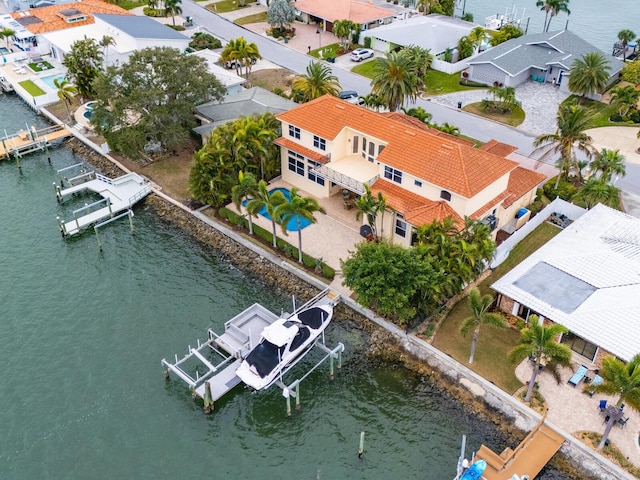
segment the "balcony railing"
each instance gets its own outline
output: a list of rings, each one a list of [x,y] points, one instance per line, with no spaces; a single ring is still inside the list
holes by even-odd
[[[369,186],[373,185],[379,178],[379,174],[371,179],[365,182],[362,182],[334,170],[323,165],[313,168],[312,171],[322,176],[336,184],[341,186],[360,195],[366,194],[365,185]]]

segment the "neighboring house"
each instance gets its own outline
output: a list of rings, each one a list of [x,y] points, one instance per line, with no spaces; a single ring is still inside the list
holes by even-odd
[[[107,65],[119,65],[126,62],[131,54],[135,51],[143,49],[163,46],[175,48],[185,52],[191,40],[189,37],[149,17],[141,16],[98,14],[94,14],[94,24],[47,33],[42,35],[42,43],[47,45],[53,57],[62,61],[65,55],[71,51],[71,47],[74,42],[86,38],[92,38],[99,42],[105,35],[113,38],[115,45],[108,46],[106,57]]]
[[[299,0],[294,3],[296,11],[299,12],[298,16],[303,23],[317,23],[322,22],[324,31],[332,32],[333,28],[333,22],[341,20],[350,20],[357,24],[361,25],[363,31],[385,24],[391,23],[397,15],[395,11],[377,6],[364,1],[354,0]]]
[[[608,207],[598,204],[575,221],[491,286],[498,294],[498,305],[502,310],[527,320],[531,314],[536,314],[548,321],[564,325],[570,332],[563,335],[561,341],[571,347],[578,363],[597,368],[605,355],[611,354],[626,362],[640,352],[640,321],[637,314],[640,308],[640,220]]]
[[[425,16],[416,16],[368,31],[361,35],[361,39],[371,37],[371,48],[384,53],[392,51],[408,46],[413,45],[430,50],[432,55],[436,57],[444,54],[447,49],[456,49],[459,39],[469,34],[478,25],[458,19],[438,14],[433,14]]]
[[[217,127],[240,117],[269,112],[276,114],[286,111],[296,106],[296,103],[259,87],[255,87],[230,95],[226,96],[220,101],[209,102],[196,107],[196,118],[201,122],[201,126],[194,128],[194,131],[202,136],[203,145],[205,144],[212,130]]]
[[[5,4],[7,8],[7,11],[11,12],[23,10],[27,10],[31,8],[40,8],[55,5],[66,4],[70,3],[74,3],[78,0],[10,0],[5,0]]]
[[[0,26],[5,26],[17,32],[12,39],[13,45],[19,49],[37,55],[50,53],[48,44],[42,45],[42,35],[49,32],[61,31],[67,29],[72,29],[82,26],[93,25],[95,21],[94,14],[108,14],[128,16],[132,16],[128,11],[116,5],[99,0],[84,0],[80,2],[67,3],[28,10],[18,11],[0,19]]]
[[[219,53],[206,49],[189,54],[205,59],[209,72],[215,75],[216,77],[224,86],[226,90],[226,96],[229,96],[237,94],[243,91],[243,86],[246,82],[245,78],[237,75],[235,69],[227,69],[220,65],[220,61],[221,57]]]
[[[541,82],[551,83],[558,86],[562,91],[569,92],[568,85],[569,71],[574,60],[581,58],[586,54],[595,52],[604,54],[611,68],[610,73],[609,84],[616,80],[620,71],[624,65],[623,62],[605,53],[568,30],[527,35],[518,38],[509,40],[466,61],[470,67],[461,74],[469,80],[489,85],[496,83],[506,86],[516,86],[530,79]]]
[[[417,120],[398,113],[380,114],[327,95],[276,116],[282,122],[282,137],[275,141],[281,147],[282,179],[319,198],[341,195],[363,195],[367,184],[375,194],[380,193],[387,197],[387,205],[395,210],[394,215],[384,215],[388,223],[383,229],[395,242],[412,245],[414,231],[419,226],[449,217],[461,222],[467,217],[479,219],[490,225],[494,236],[499,228],[514,218],[517,211],[534,200],[537,187],[546,180],[544,175],[523,168],[503,156],[516,149],[494,141],[477,150],[466,141],[431,129]]]

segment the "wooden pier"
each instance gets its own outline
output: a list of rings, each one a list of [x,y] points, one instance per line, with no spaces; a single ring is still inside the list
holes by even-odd
[[[118,217],[126,210],[131,219],[131,207],[146,196],[151,193],[151,185],[136,173],[129,173],[114,180],[89,170],[82,164],[77,164],[58,171],[61,176],[61,183],[64,187],[65,181],[70,186],[66,188],[53,184],[59,202],[72,195],[89,191],[99,194],[103,199],[73,211],[73,220],[65,221],[57,216],[57,220],[61,233],[64,237],[77,234],[87,227],[92,226],[96,229]],[[72,170],[79,170],[80,174],[69,178],[61,175]]]
[[[487,467],[483,474],[483,478],[487,480],[510,480],[516,478],[522,478],[534,479],[543,468],[560,448],[565,440],[563,436],[548,426],[544,417],[514,450],[507,448],[498,455],[483,444],[474,457],[474,461],[484,459],[487,463]]]
[[[47,127],[39,130],[33,127],[22,130],[12,135],[5,134],[0,143],[0,159],[8,159],[12,157],[18,159],[27,154],[38,151],[44,151],[54,143],[62,140],[67,137],[72,135],[71,132],[62,126],[56,125],[55,126]]]
[[[256,303],[225,323],[225,332],[220,336],[209,328],[207,341],[202,343],[198,340],[195,348],[188,346],[187,352],[180,360],[177,354],[173,363],[165,359],[161,361],[167,380],[172,373],[186,383],[194,396],[204,400],[205,413],[210,413],[216,401],[242,382],[235,372],[244,359],[259,342],[264,328],[276,321],[279,317],[262,306]],[[299,384],[306,376],[328,358],[331,358],[331,375],[333,375],[333,357],[339,357],[345,347],[341,344],[330,350],[324,345],[324,335],[321,342],[317,342],[316,346],[327,352],[326,356],[300,379],[287,386],[280,382],[275,383],[282,389],[287,402],[287,413],[290,413],[290,396],[295,397],[299,406]],[[329,303],[335,305],[341,300],[339,295],[328,288],[303,305],[294,309],[294,313],[311,306]],[[282,371],[283,377],[289,369]]]

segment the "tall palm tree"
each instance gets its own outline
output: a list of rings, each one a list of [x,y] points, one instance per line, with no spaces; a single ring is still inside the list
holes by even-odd
[[[557,324],[546,326],[540,322],[538,316],[532,314],[529,318],[529,326],[521,331],[520,343],[509,352],[508,357],[512,363],[519,363],[527,358],[532,358],[534,365],[527,392],[524,398],[525,403],[530,401],[536,378],[543,365],[552,373],[556,381],[560,382],[559,366],[569,366],[572,354],[571,349],[567,346],[556,341],[559,335],[568,331],[564,326]]]
[[[276,224],[277,218],[275,211],[278,206],[287,202],[287,201],[283,193],[279,190],[277,190],[272,193],[268,191],[268,185],[264,180],[260,180],[258,184],[258,189],[255,197],[247,203],[246,208],[250,215],[256,215],[263,207],[271,219],[272,227],[272,231],[273,247],[276,248],[277,246]]]
[[[603,359],[600,375],[603,379],[603,382],[595,386],[591,385],[585,386],[585,391],[590,391],[612,395],[619,395],[616,405],[619,407],[624,403],[633,409],[640,412],[640,355],[636,355],[631,361],[625,364],[620,359],[610,356]],[[602,439],[597,449],[601,450],[604,446],[614,422],[613,418],[610,418],[604,431]]]
[[[379,238],[377,230],[377,218],[378,214],[382,214],[382,223],[384,219],[384,212],[387,207],[386,202],[386,197],[380,192],[378,192],[377,196],[372,193],[370,187],[364,184],[365,194],[360,196],[355,203],[357,208],[356,216],[356,220],[358,220],[364,215],[366,216],[368,225],[371,227],[372,233],[376,240]]]
[[[173,24],[175,27],[175,15],[179,15],[183,13],[180,4],[182,0],[164,0],[165,12],[165,16],[171,15]]]
[[[621,154],[619,150],[614,150],[603,148],[595,160],[590,164],[591,170],[600,172],[600,179],[607,183],[611,181],[613,175],[620,176],[626,176],[625,156]]]
[[[592,52],[574,60],[571,66],[568,84],[569,89],[583,97],[604,91],[609,82],[610,68],[609,64],[604,54],[596,52]]]
[[[412,63],[410,59],[396,52],[389,52],[385,58],[376,58],[373,70],[374,75],[371,83],[372,87],[372,93],[377,94],[391,112],[397,111],[400,107],[404,105],[405,100],[415,101],[421,82],[419,78],[413,72]]]
[[[290,220],[294,219],[296,220],[298,235],[298,259],[301,264],[303,262],[302,251],[302,230],[301,219],[303,218],[312,223],[316,223],[317,221],[314,215],[315,212],[325,213],[325,210],[320,206],[315,198],[307,197],[301,197],[298,193],[298,189],[294,187],[290,192],[290,198],[288,202],[282,203],[275,208],[275,215],[279,220],[283,231],[286,236],[287,230],[287,226]]]
[[[551,4],[552,0],[537,0],[536,3],[536,7],[540,7],[540,10],[545,12],[545,19],[543,25],[543,32],[547,32],[547,25],[549,14],[551,10]]]
[[[561,175],[567,180],[572,168],[576,171],[579,181],[581,181],[581,174],[577,164],[578,160],[574,150],[582,151],[590,160],[595,153],[591,137],[584,132],[588,125],[588,119],[585,110],[574,104],[570,105],[561,105],[558,110],[556,132],[539,135],[533,142],[535,148],[533,153],[542,153],[538,161],[542,161],[551,155],[560,154],[558,164],[561,171],[556,183],[557,188]]]
[[[241,213],[242,211],[242,204],[243,200],[247,200],[251,197],[257,196],[258,191],[258,184],[254,175],[250,173],[245,173],[241,170],[238,175],[238,184],[232,188],[232,200],[237,210]],[[253,230],[252,216],[249,212],[248,216],[249,228],[249,232],[252,236]]]
[[[489,324],[499,328],[507,328],[507,324],[502,314],[488,311],[493,302],[493,297],[488,294],[483,296],[478,288],[472,288],[469,293],[469,304],[473,315],[464,320],[459,330],[464,336],[473,329],[473,335],[469,360],[469,364],[473,363],[477,342],[480,332],[480,327],[484,324]]]
[[[631,110],[637,109],[638,100],[640,99],[640,91],[638,91],[634,85],[628,85],[621,87],[617,87],[611,90],[611,104],[617,108],[618,113],[626,122],[627,116]]]
[[[258,46],[254,43],[248,43],[244,37],[239,37],[229,41],[221,53],[221,60],[224,62],[231,62],[235,64],[236,72],[239,76],[244,75],[246,79],[248,79],[253,64],[258,60],[262,58],[259,52]],[[243,73],[243,66],[244,68],[244,74]]]
[[[116,44],[115,40],[112,36],[104,35],[97,44],[103,48],[103,54],[104,68],[106,72],[108,62],[108,47],[117,45]]]
[[[72,100],[78,92],[77,88],[66,79],[54,78],[53,81],[57,91],[58,98],[64,103],[67,113],[68,121],[71,121],[70,109],[69,107]]]
[[[10,28],[6,27],[5,27],[1,29],[0,30],[0,39],[5,39],[7,49],[9,49],[9,38],[13,36],[16,32]]]
[[[337,77],[333,75],[330,67],[319,62],[311,61],[306,68],[306,74],[296,78],[292,84],[292,88],[300,93],[302,102],[304,103],[328,94],[336,97],[342,88]]]
[[[549,32],[550,24],[554,16],[557,16],[561,12],[565,12],[568,16],[571,13],[568,7],[569,0],[549,0],[550,8],[548,21],[546,25],[545,32]]]
[[[628,43],[634,40],[636,37],[635,33],[631,30],[627,29],[624,29],[618,32],[618,38],[621,42],[623,47],[623,61],[626,61],[626,51]]]
[[[339,39],[340,44],[344,50],[348,50],[351,42],[351,32],[355,29],[355,25],[353,21],[346,19],[334,22],[333,27],[332,33]]]

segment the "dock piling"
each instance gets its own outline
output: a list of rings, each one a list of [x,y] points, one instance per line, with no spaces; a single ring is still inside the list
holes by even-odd
[[[96,236],[98,244],[99,250],[101,252],[103,251],[102,244],[99,235],[98,229],[95,225],[94,228],[94,229]]]
[[[300,385],[298,382],[296,385],[295,404],[295,408],[296,410],[300,410],[301,406],[300,405]]]
[[[330,380],[333,380],[334,378],[334,355],[332,354],[330,354],[329,363],[330,368],[329,375]]]
[[[364,441],[365,433],[363,430],[360,435],[360,440],[358,454],[358,456],[361,460],[364,450]]]
[[[213,402],[210,383],[209,381],[205,381],[205,385],[204,408],[204,413],[206,414],[210,414],[213,409]]]
[[[130,227],[130,231],[131,235],[133,235],[135,234],[135,230],[133,222],[133,217],[134,215],[132,210],[130,209],[128,212],[129,221]]]
[[[286,401],[286,412],[288,417],[291,416],[291,410],[290,393],[288,388],[284,388],[283,391],[283,396],[285,397]]]
[[[341,369],[342,357],[342,350],[339,350],[337,354],[338,356],[337,365],[337,369]]]

